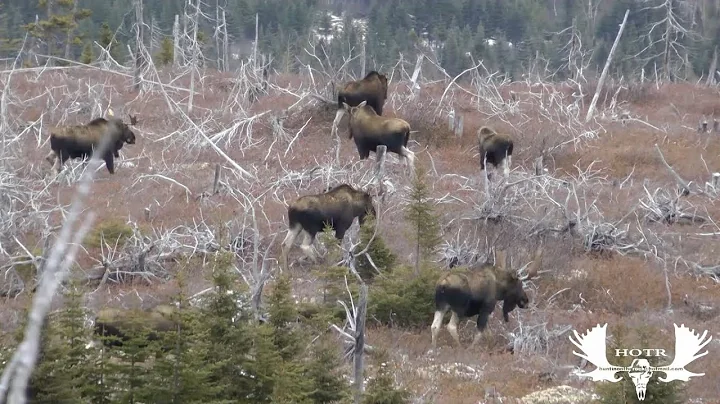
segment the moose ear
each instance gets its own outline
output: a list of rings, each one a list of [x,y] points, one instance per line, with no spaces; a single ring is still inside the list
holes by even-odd
[[[131,125],[137,125],[138,121],[136,116],[132,115],[129,114],[130,122]]]
[[[343,108],[348,111],[350,111],[351,108],[347,103],[343,102]]]
[[[366,99],[365,101],[362,101],[358,106],[358,108],[360,108],[364,107],[367,103]]]

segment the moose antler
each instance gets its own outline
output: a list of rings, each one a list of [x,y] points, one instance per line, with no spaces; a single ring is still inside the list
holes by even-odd
[[[692,330],[684,326],[684,323],[679,327],[674,323],[675,331],[675,353],[673,361],[669,366],[658,367],[654,369],[666,373],[666,378],[659,377],[659,381],[668,382],[676,380],[688,381],[690,377],[702,376],[706,373],[694,373],[684,369],[688,364],[699,358],[708,354],[707,350],[700,354],[697,353],[712,340],[712,336],[706,339],[707,334],[707,330],[700,336]]]
[[[541,245],[538,245],[533,256],[533,260],[530,265],[527,274],[520,280],[524,281],[529,280],[535,276],[536,276],[539,269],[542,261],[542,257],[543,249]]]
[[[498,249],[495,253],[495,266],[502,269],[505,269],[509,268],[509,258],[506,251],[504,249],[502,250]]]
[[[608,362],[606,354],[606,330],[607,324],[603,326],[598,325],[580,337],[577,331],[573,330],[576,340],[569,336],[571,342],[581,350],[581,353],[573,351],[575,355],[585,359],[597,367],[591,372],[577,373],[581,376],[591,377],[595,381],[604,381],[617,382],[622,380],[622,377],[616,377],[615,374],[619,371],[626,371],[628,368],[613,366]]]

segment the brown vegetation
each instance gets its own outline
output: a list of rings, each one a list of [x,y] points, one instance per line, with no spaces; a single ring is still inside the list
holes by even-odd
[[[380,326],[368,319],[367,343],[392,351],[400,383],[441,403],[477,403],[491,385],[505,397],[518,397],[549,385],[567,384],[590,389],[595,383],[569,375],[578,362],[568,338],[570,328],[581,332],[599,323],[650,328],[660,343],[671,346],[673,321],[720,337],[718,318],[698,317],[693,304],[720,306],[720,286],[709,275],[716,270],[720,211],[715,198],[695,192],[663,203],[653,191],[660,188],[674,199],[678,185],[654,148],[656,143],[670,166],[697,192],[720,167],[720,136],[695,131],[699,118],[720,112],[718,91],[684,84],[636,85],[627,90],[608,89],[595,123],[583,126],[549,102],[540,108],[537,99],[550,100],[570,111],[572,89],[559,85],[532,86],[513,82],[516,104],[489,97],[483,100],[460,91],[442,101],[464,116],[464,136],[456,137],[447,128],[447,108],[437,105],[447,83],[424,84],[417,99],[411,99],[406,86],[392,83],[382,116],[404,118],[419,132],[407,146],[431,169],[433,198],[437,198],[448,246],[465,240],[482,254],[486,240],[510,249],[523,264],[529,261],[528,241],[541,231],[546,235],[546,249],[539,277],[527,286],[531,308],[513,312],[508,324],[491,315],[488,325],[491,337],[475,348],[455,348],[446,333],[441,335],[435,355],[427,355],[432,336],[427,328],[413,330]],[[334,144],[330,134],[333,112],[305,102],[288,111],[301,98],[291,94],[303,79],[289,75],[270,78],[271,88],[245,111],[224,103],[229,92],[209,86],[196,96],[190,124],[181,114],[168,114],[166,97],[158,90],[139,94],[128,91],[128,79],[92,70],[71,69],[60,72],[15,74],[11,91],[23,95],[26,105],[9,107],[21,143],[13,163],[18,177],[36,187],[39,211],[70,204],[75,176],[66,169],[58,181],[47,184],[40,162],[50,147],[40,126],[88,122],[89,114],[68,111],[72,96],[89,82],[103,83],[116,111],[139,111],[138,142],[117,161],[123,175],[96,174],[88,208],[97,213],[96,228],[114,222],[103,238],[92,232],[72,275],[90,280],[88,300],[90,308],[150,306],[167,301],[174,288],[173,265],[193,254],[233,245],[243,273],[247,273],[256,235],[259,249],[271,259],[280,256],[280,241],[272,236],[286,230],[286,202],[344,182],[357,186],[370,182],[373,163],[358,161],[355,146],[343,136],[339,165],[334,163]],[[476,131],[484,125],[513,136],[515,147],[509,182],[519,182],[514,188],[493,187],[494,200],[481,196]],[[409,183],[395,159],[387,157],[385,179],[393,184],[378,209],[378,232],[401,261],[408,261],[413,251],[401,213]],[[720,396],[720,351],[713,340],[708,355],[692,366],[706,374],[686,383],[693,396],[708,404]],[[31,299],[29,284],[24,292],[1,299],[0,315],[3,331],[14,330]],[[650,220],[639,200],[658,209],[680,209],[704,217],[706,221],[677,224]],[[290,267],[298,301],[318,290],[306,266]],[[209,283],[200,254],[187,282],[190,295],[203,291]],[[30,249],[43,247],[42,225],[26,226],[15,236]],[[199,132],[205,133],[231,160],[256,178],[250,180],[211,147]],[[617,93],[617,102],[636,119],[622,123],[609,101]],[[534,160],[543,155],[547,176],[532,180]],[[472,320],[459,325],[461,342],[471,337],[475,324]],[[165,89],[180,108],[187,91]],[[61,225],[64,216],[55,210],[49,217],[49,226]],[[45,109],[47,92],[58,100],[56,110]],[[132,260],[120,262],[121,255],[146,258],[144,267]],[[175,89],[189,86],[189,79],[182,76],[173,82]],[[458,363],[473,369],[474,377],[454,370]],[[213,182],[216,164],[222,168],[216,190]],[[252,207],[256,212],[256,224],[248,218]],[[544,185],[547,194],[531,191]],[[279,129],[272,119],[283,117]],[[231,79],[217,74],[217,82]],[[514,355],[504,348],[514,344]],[[274,91],[276,86],[293,91]]]

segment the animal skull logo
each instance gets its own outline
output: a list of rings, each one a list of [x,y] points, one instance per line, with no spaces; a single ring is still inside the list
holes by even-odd
[[[700,337],[696,332],[682,325],[678,327],[675,323],[675,343],[674,358],[671,364],[667,366],[654,367],[645,359],[635,359],[629,367],[614,366],[609,363],[606,353],[606,339],[607,323],[602,326],[598,325],[581,336],[577,331],[573,331],[575,338],[569,337],[571,342],[580,349],[580,353],[573,351],[575,355],[585,359],[597,368],[590,372],[578,373],[579,376],[591,377],[593,381],[605,381],[616,382],[621,381],[623,377],[616,377],[617,372],[627,372],[636,388],[636,393],[639,400],[644,401],[647,384],[654,372],[665,372],[665,377],[658,377],[659,381],[667,383],[676,380],[688,381],[690,377],[702,376],[706,373],[694,373],[684,369],[688,364],[703,356],[707,355],[708,351],[697,353],[702,349],[712,340],[712,336],[707,337],[707,330]]]
[[[649,361],[646,359],[634,359],[630,366],[631,370],[627,371],[636,389],[636,393],[639,400],[644,401],[647,385],[653,373]]]

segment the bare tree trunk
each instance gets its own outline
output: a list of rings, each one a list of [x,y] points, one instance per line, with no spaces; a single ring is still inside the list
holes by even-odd
[[[258,66],[257,63],[258,39],[259,41],[259,15],[260,14],[256,13],[255,26],[255,40],[253,50],[253,65],[254,71],[257,71]]]
[[[222,59],[221,54],[222,49],[221,48],[221,43],[220,36],[221,28],[220,11],[219,0],[216,0],[216,4],[215,35],[216,64],[217,69],[220,71],[224,70],[221,63]]]
[[[594,95],[592,101],[590,105],[585,119],[586,123],[591,119],[603,85],[606,78],[613,57],[616,50],[621,37],[623,31],[626,24],[629,13],[629,9],[627,9],[622,23],[620,26],[618,33],[611,49],[602,72]]]
[[[715,80],[715,73],[717,69],[718,55],[718,50],[717,45],[714,50],[713,58],[709,68],[708,75],[708,77],[706,81],[706,86],[711,86],[714,84]]]
[[[365,38],[364,36],[362,40],[361,57],[361,77],[365,77],[366,73],[366,43]]]
[[[670,80],[671,76],[670,59],[670,45],[671,41],[672,21],[672,6],[670,1],[666,1],[667,16],[665,36],[665,44],[664,48],[663,61],[665,76],[666,80]]]
[[[365,348],[364,337],[367,302],[368,289],[367,285],[363,283],[360,288],[360,293],[357,312],[355,321],[356,327],[354,358],[354,379],[355,389],[354,400],[356,404],[361,403],[364,390],[364,379],[363,374],[364,368],[363,357]]]
[[[191,73],[190,92],[188,100],[188,106],[187,108],[188,114],[192,112],[194,96],[194,88],[196,77],[196,71],[198,67],[199,50],[198,49],[199,45],[197,41],[199,25],[200,8],[200,4],[199,0],[196,0],[195,6],[196,10],[192,22],[192,36],[191,47],[192,51],[191,62]]]
[[[142,65],[142,58],[141,47],[143,43],[143,7],[142,0],[135,0],[136,26],[136,35],[135,58],[134,81],[134,88],[136,91],[140,90],[141,81],[140,80],[140,76]]]
[[[177,68],[179,64],[179,57],[181,52],[180,43],[180,32],[179,15],[176,14],[173,26],[173,68]]]
[[[65,46],[64,57],[65,59],[70,60],[71,58],[71,48],[72,40],[75,29],[69,29],[67,33]],[[74,23],[74,19],[77,12],[77,0],[73,0],[72,14],[72,23]]]
[[[229,41],[227,27],[226,13],[224,9],[222,12],[223,40],[223,70],[228,72],[229,68]]]

